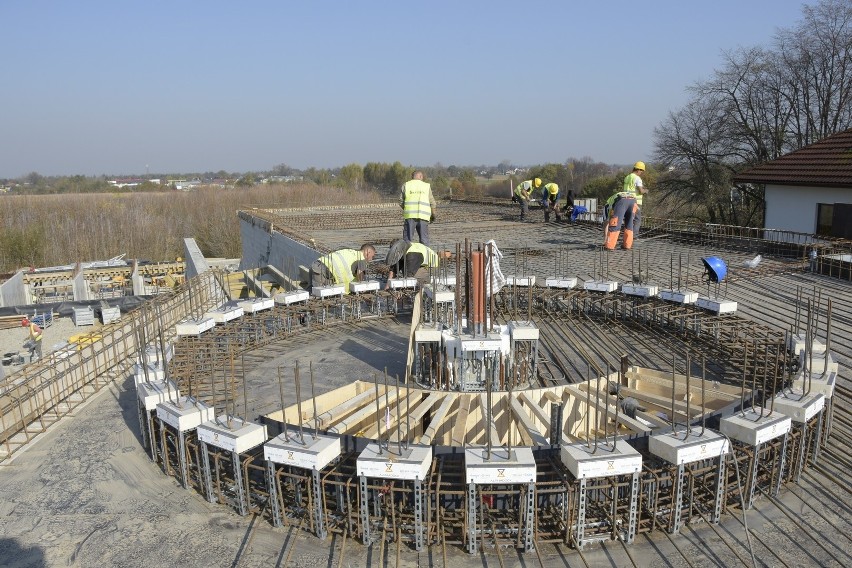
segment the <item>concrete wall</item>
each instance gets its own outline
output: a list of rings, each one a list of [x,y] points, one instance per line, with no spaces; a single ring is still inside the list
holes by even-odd
[[[209,270],[209,266],[205,258],[197,244],[193,238],[184,238],[184,245],[185,271],[185,278],[188,280]]]
[[[284,235],[272,230],[269,222],[255,218],[248,220],[240,216],[240,228],[242,248],[242,261],[239,269],[249,269],[272,265],[288,277],[297,280],[299,279],[298,265],[303,265],[307,267],[320,256],[319,252]]]
[[[89,284],[85,277],[84,272],[78,268],[77,271],[72,280],[72,285],[73,299],[76,301],[87,301],[91,299],[91,292]]]
[[[27,290],[27,286],[24,281],[23,272],[19,271],[0,286],[0,306],[6,307],[26,305],[30,303],[29,295]]]
[[[800,187],[772,185],[767,184],[765,189],[766,209],[766,215],[765,228],[770,229],[788,230],[812,234],[816,232],[817,224],[817,203],[852,203],[852,188]]]

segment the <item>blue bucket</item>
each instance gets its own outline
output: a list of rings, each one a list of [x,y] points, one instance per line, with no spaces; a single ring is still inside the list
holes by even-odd
[[[727,265],[721,258],[713,256],[715,257],[710,257],[702,258],[705,268],[705,273],[708,277],[709,281],[714,282],[720,282],[725,279],[727,272]]]

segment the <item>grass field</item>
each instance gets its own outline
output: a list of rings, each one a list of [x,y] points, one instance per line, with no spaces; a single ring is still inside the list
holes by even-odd
[[[0,272],[9,273],[19,268],[70,264],[79,261],[105,260],[121,254],[131,258],[168,261],[183,254],[183,238],[194,236],[205,256],[233,258],[239,256],[241,250],[237,210],[252,207],[273,208],[372,203],[385,201],[390,197],[373,191],[359,191],[322,187],[312,184],[288,184],[276,186],[259,186],[249,189],[230,189],[208,188],[189,192],[76,194],[0,196]]]

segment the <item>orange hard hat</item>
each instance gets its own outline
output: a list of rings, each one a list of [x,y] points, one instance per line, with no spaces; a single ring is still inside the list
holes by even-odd
[[[30,322],[29,321],[25,316],[21,321],[21,326],[23,327],[27,326]]]

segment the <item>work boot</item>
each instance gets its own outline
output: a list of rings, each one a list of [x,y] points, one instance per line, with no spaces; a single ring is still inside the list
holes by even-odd
[[[545,212],[544,216],[544,220],[546,223],[550,221],[550,214],[546,212]]]

